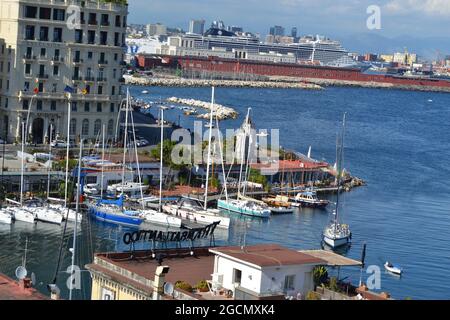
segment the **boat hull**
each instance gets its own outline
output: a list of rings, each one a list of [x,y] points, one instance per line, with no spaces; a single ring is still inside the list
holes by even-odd
[[[181,228],[182,224],[182,222],[180,218],[170,216],[164,213],[153,210],[147,210],[143,212],[143,216],[145,219],[145,221],[154,224],[164,225],[167,226],[167,225],[172,227]]]
[[[230,220],[228,217],[224,217],[218,216],[214,214],[208,214],[208,211],[204,211],[204,210],[196,212],[187,209],[179,208],[176,206],[170,205],[166,205],[168,206],[163,206],[164,211],[176,217],[180,217],[182,219],[201,224],[205,224],[208,225],[217,222],[219,222],[218,228],[224,228],[228,229],[230,224]]]
[[[323,238],[324,243],[333,248],[336,248],[344,246],[350,244],[350,237],[334,238],[324,235]]]
[[[218,200],[218,208],[231,211],[237,213],[248,216],[263,218],[269,218],[270,216],[270,210],[253,210],[245,207],[241,207],[234,204],[230,202],[228,202],[224,200]]]
[[[8,213],[0,212],[0,223],[5,224],[12,224],[12,216]]]
[[[136,227],[142,225],[143,219],[139,217],[127,216],[129,215],[115,213],[113,212],[108,212],[99,208],[93,207],[89,208],[91,215],[100,221],[107,222],[120,225]]]
[[[17,222],[18,221],[35,224],[34,223],[36,222],[35,215],[33,213],[23,209],[19,208],[15,208],[14,213],[14,218]]]
[[[36,210],[35,211],[36,217],[39,221],[56,224],[61,224],[63,220],[63,217],[61,213],[56,211],[49,208],[40,208]]]

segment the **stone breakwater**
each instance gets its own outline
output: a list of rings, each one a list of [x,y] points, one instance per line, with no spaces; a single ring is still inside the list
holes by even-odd
[[[294,82],[280,81],[252,81],[230,80],[211,80],[195,79],[173,78],[151,78],[125,77],[126,84],[132,85],[151,86],[176,87],[226,87],[249,88],[271,88],[294,89],[302,89],[319,90],[323,89],[320,85],[312,83],[307,83],[299,81]]]
[[[171,97],[166,100],[167,102],[172,103],[203,109],[210,111],[211,109],[211,103],[193,99],[184,99],[175,97]],[[214,104],[215,112],[219,120],[225,120],[230,118],[235,119],[238,117],[238,113],[232,108],[228,107],[218,104]],[[208,112],[205,114],[201,114],[196,117],[198,118],[205,119],[209,119],[210,116]]]

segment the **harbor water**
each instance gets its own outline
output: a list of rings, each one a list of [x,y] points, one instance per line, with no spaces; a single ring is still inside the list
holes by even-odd
[[[343,194],[341,211],[344,222],[349,224],[353,233],[353,245],[343,254],[360,260],[363,243],[367,244],[366,267],[374,265],[381,269],[381,291],[390,292],[395,299],[450,299],[450,252],[448,248],[450,224],[450,166],[450,94],[356,88],[327,88],[321,91],[309,91],[290,89],[249,89],[221,88],[216,90],[216,103],[235,108],[240,114],[239,119],[221,122],[222,129],[237,128],[242,122],[248,107],[252,108],[252,118],[257,129],[280,129],[280,140],[283,147],[305,153],[312,145],[312,157],[333,163],[335,158],[336,139],[343,113],[347,112],[346,146],[344,167],[354,175],[365,180],[368,185]],[[318,249],[321,244],[321,233],[329,218],[329,210],[316,210],[304,209],[291,215],[275,216],[266,221],[233,217],[233,224],[228,234],[221,231],[217,234],[216,244],[238,245],[243,244],[276,243],[295,249]],[[15,268],[22,263],[26,239],[28,239],[27,270],[36,274],[36,288],[46,293],[46,286],[53,278],[57,261],[62,227],[43,224],[32,226],[17,223],[11,226],[0,225],[0,271],[13,277]],[[90,262],[92,252],[129,249],[120,240],[125,229],[84,219],[77,256],[77,265],[82,266]],[[172,96],[210,101],[209,88],[151,88],[135,87],[130,91],[134,97],[156,102]],[[191,129],[195,118],[184,116],[179,109],[166,111],[165,118]],[[75,290],[76,299],[88,299],[90,294],[89,272],[82,272],[81,290]],[[70,264],[70,246],[73,230],[70,226],[64,245],[61,270],[65,271]],[[385,272],[383,266],[387,260],[404,267],[403,277],[396,277]],[[359,268],[342,268],[341,276],[357,285],[360,277]],[[58,283],[67,298],[65,286],[68,274],[60,271]],[[140,94],[143,89],[149,90],[149,94]],[[370,276],[363,271],[363,280]],[[157,115],[157,110],[150,111]]]

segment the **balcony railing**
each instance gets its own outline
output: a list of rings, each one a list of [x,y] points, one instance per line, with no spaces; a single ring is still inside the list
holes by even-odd
[[[106,78],[98,77],[97,76],[97,81],[100,82],[105,82],[108,80]]]
[[[88,23],[88,25],[98,25],[98,21],[96,20],[89,20]]]
[[[95,81],[95,77],[89,76],[87,76],[83,79],[86,81],[91,81],[91,82]]]
[[[23,56],[23,59],[28,60],[36,60],[37,58],[37,56],[36,55],[26,54]]]
[[[73,58],[73,63],[82,63],[85,61],[83,59],[79,58]]]
[[[64,58],[58,56],[54,56],[56,57],[53,57],[51,61],[55,63],[64,62]]]
[[[47,74],[38,74],[37,77],[39,79],[48,79],[49,77],[49,75]]]
[[[107,65],[108,63],[108,61],[106,60],[102,60],[102,59],[98,61],[98,64],[101,65]]]

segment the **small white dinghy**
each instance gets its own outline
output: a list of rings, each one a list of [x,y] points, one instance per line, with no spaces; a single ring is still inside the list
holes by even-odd
[[[391,264],[393,263],[387,262],[384,265],[385,269],[389,272],[397,275],[401,275],[402,273],[402,269],[398,266]]]
[[[148,90],[144,90],[140,93],[144,94],[148,94],[150,92]]]

